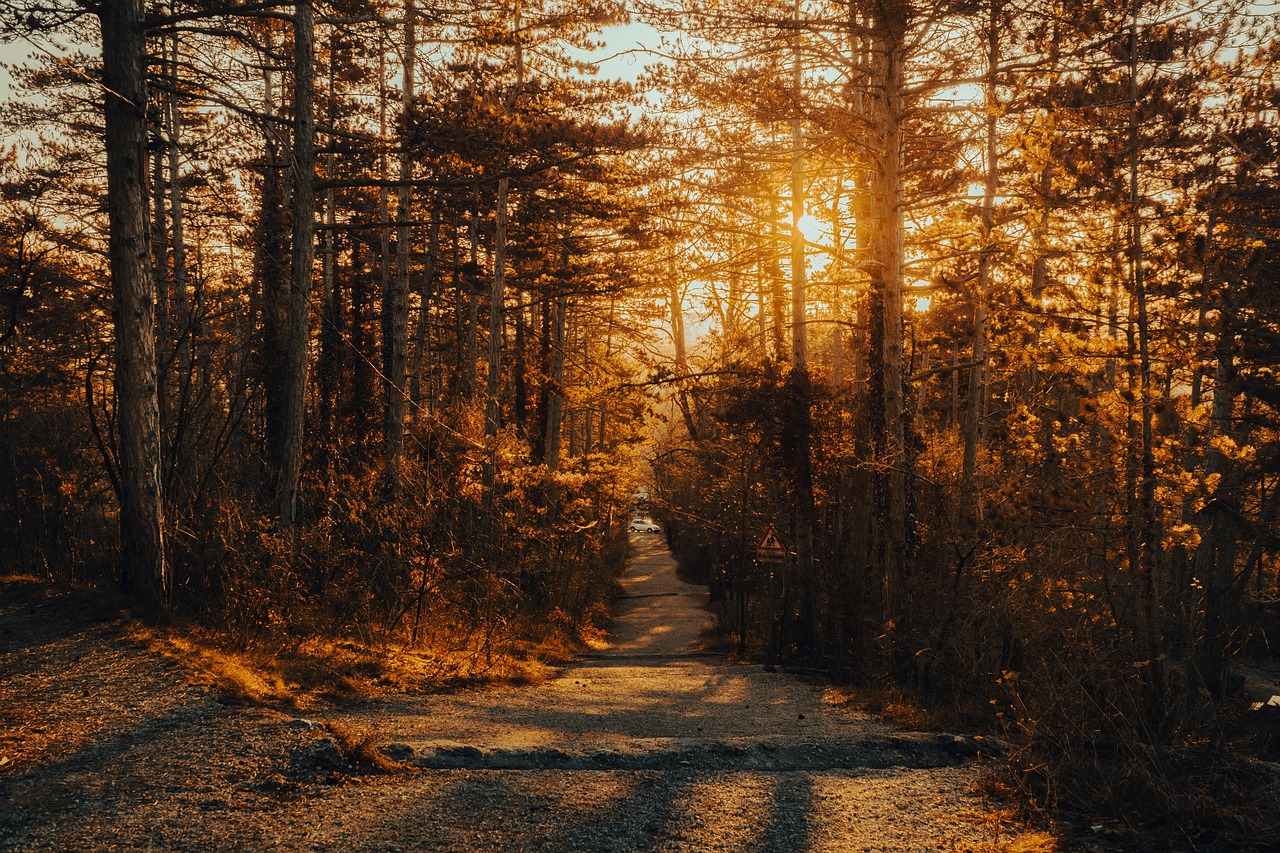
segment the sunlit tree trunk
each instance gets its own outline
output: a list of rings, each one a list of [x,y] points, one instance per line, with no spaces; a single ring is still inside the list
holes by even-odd
[[[149,260],[146,166],[147,160],[144,12],[143,0],[121,0],[99,7],[103,46],[103,73],[110,272],[112,279],[120,474],[121,580],[130,595],[151,606],[167,609],[170,584],[166,557],[160,472],[160,436],[155,327],[156,290]]]
[[[683,289],[681,279],[678,274],[674,246],[668,255],[667,286],[667,297],[674,350],[674,361],[677,374],[680,378],[677,384],[676,401],[681,413],[690,439],[697,440],[698,436],[697,423],[689,396],[685,386],[685,379],[689,372],[683,301]]]
[[[181,176],[180,149],[182,134],[181,112],[176,94],[172,92],[166,100],[166,120],[168,132],[167,158],[169,193],[168,198],[172,256],[172,322],[176,328],[176,349],[174,359],[178,381],[178,394],[176,418],[172,425],[174,446],[173,472],[177,482],[189,489],[191,477],[191,449],[187,447],[183,428],[190,414],[195,348],[195,327],[188,293],[187,256],[185,229],[184,194]],[[176,87],[180,64],[179,41],[176,36],[171,39],[169,65],[170,77]],[[158,297],[161,304],[167,301],[162,292]]]
[[[997,0],[992,0],[988,9],[986,78],[984,82],[985,132],[985,163],[984,190],[981,212],[981,245],[974,294],[974,312],[971,342],[971,363],[968,396],[964,412],[963,435],[964,439],[960,502],[971,524],[981,523],[983,514],[981,493],[974,483],[981,438],[981,423],[986,397],[988,303],[991,293],[995,252],[994,205],[999,186],[999,142],[997,121],[999,96],[997,82],[1000,54],[1000,19],[1003,5]]]
[[[769,276],[771,313],[771,334],[774,359],[781,362],[788,358],[785,339],[786,319],[786,295],[781,263],[781,248],[783,244],[778,223],[779,211],[779,204],[776,194],[768,199],[769,235],[766,250]]]
[[[804,143],[802,115],[803,73],[799,36],[800,0],[796,0],[793,11],[795,22],[792,92],[795,111],[791,119],[792,149],[790,181],[791,205],[791,329],[792,333],[791,368],[788,384],[790,409],[786,432],[794,489],[799,614],[797,622],[796,641],[802,651],[811,652],[816,647],[815,625],[815,583],[813,567],[814,498],[811,454],[813,423],[811,401],[812,391],[809,369],[806,260],[805,237],[801,225],[805,204]]]
[[[171,508],[173,497],[173,460],[181,451],[174,427],[175,414],[170,385],[173,375],[172,342],[174,338],[170,284],[170,244],[169,240],[166,153],[175,151],[168,136],[168,106],[173,100],[173,83],[169,81],[170,92],[160,94],[156,99],[161,121],[152,126],[150,197],[152,274],[155,293],[155,316],[157,384],[161,442],[161,489]],[[171,72],[167,58],[166,38],[160,37],[157,51],[165,57],[164,74]]]

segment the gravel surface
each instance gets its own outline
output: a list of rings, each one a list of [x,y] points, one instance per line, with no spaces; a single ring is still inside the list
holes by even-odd
[[[997,829],[974,790],[976,745],[965,738],[906,732],[826,702],[821,685],[755,665],[732,665],[698,650],[696,641],[707,620],[704,589],[680,582],[659,535],[632,534],[633,555],[609,648],[581,659],[538,686],[399,698],[302,717],[223,705],[185,683],[168,663],[120,639],[120,623],[109,614],[82,614],[56,629],[68,602],[29,593],[0,602],[0,850],[127,850],[846,851],[986,851],[1004,849],[1010,829]],[[365,734],[397,766],[388,773],[349,762],[327,725]]]

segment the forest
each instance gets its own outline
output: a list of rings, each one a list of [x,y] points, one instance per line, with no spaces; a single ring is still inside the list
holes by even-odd
[[[1275,6],[1233,0],[326,0],[0,1],[0,38],[12,49],[0,128],[0,572],[84,587],[120,587],[149,618],[181,620],[244,644],[295,649],[313,643],[465,649],[449,666],[470,673],[500,655],[566,647],[603,628],[636,508],[660,521],[687,577],[707,583],[732,655],[807,669],[998,735],[1009,744],[1004,783],[1032,810],[1150,815],[1186,834],[1280,838],[1280,720],[1250,705],[1250,688],[1280,688],[1280,45]],[[786,551],[780,563],[756,558],[770,527]]]

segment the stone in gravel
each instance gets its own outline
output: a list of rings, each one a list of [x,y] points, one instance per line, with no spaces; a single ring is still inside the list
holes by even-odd
[[[410,745],[402,743],[391,743],[380,746],[379,749],[383,755],[394,761],[406,761],[412,759],[415,754],[414,748]]]
[[[284,726],[289,728],[309,731],[317,729],[322,726],[318,721],[301,718],[296,718],[285,721]]]
[[[481,750],[473,746],[466,745],[457,747],[445,747],[437,749],[437,753],[443,755],[459,757],[469,759],[478,759],[482,758],[483,754]]]
[[[295,769],[304,772],[314,772],[326,770],[338,770],[346,767],[347,762],[337,742],[332,737],[324,737],[311,744],[300,749],[295,753],[294,764]]]

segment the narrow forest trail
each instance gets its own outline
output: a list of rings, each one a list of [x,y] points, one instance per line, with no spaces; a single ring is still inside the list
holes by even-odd
[[[403,827],[442,849],[540,850],[907,851],[990,849],[991,827],[980,820],[981,800],[971,792],[977,768],[958,764],[949,738],[899,732],[884,723],[827,704],[818,685],[755,665],[730,665],[717,655],[700,652],[697,641],[707,624],[706,589],[681,582],[660,535],[632,533],[632,553],[608,649],[571,664],[539,687],[399,700],[328,717],[355,728],[378,727],[379,740],[420,767],[441,786],[428,802],[399,799]],[[325,808],[342,809],[342,799],[326,799]]]
[[[659,536],[633,534],[633,554],[609,648],[568,665],[542,685],[397,698],[305,719],[219,704],[196,690],[175,688],[170,667],[111,640],[109,628],[94,626],[53,643],[25,643],[17,637],[39,623],[38,608],[0,610],[0,662],[9,686],[54,708],[75,707],[84,719],[110,712],[98,728],[69,738],[70,722],[26,720],[21,731],[44,732],[39,752],[0,772],[0,849],[608,851],[993,851],[1010,838],[1009,828],[996,831],[973,787],[978,767],[957,757],[959,739],[905,732],[824,702],[822,687],[793,676],[700,653],[695,643],[707,620],[705,589],[682,583]],[[373,734],[384,753],[407,765],[405,771],[367,775],[346,768],[321,725],[326,722]],[[79,683],[63,674],[83,666]]]

